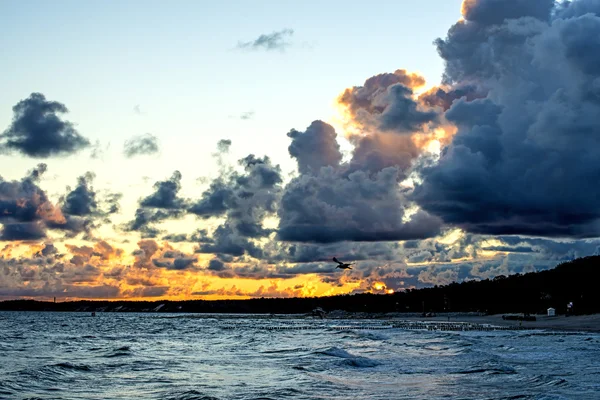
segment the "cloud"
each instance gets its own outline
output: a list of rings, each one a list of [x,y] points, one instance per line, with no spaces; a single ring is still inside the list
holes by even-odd
[[[136,104],[133,108],[133,112],[137,115],[145,115],[145,112],[142,110],[140,105],[138,104]]]
[[[0,250],[0,296],[175,297],[194,295],[262,297],[387,291],[474,280],[549,268],[563,261],[600,252],[598,199],[600,114],[600,3],[596,0],[565,2],[541,1],[471,0],[463,2],[463,20],[450,27],[447,37],[434,42],[445,65],[443,82],[427,90],[422,76],[402,70],[372,76],[361,85],[346,89],[337,100],[343,114],[341,131],[322,121],[314,121],[304,130],[289,130],[289,152],[298,168],[287,180],[270,158],[250,155],[230,165],[227,157],[232,141],[220,140],[214,157],[220,171],[197,199],[183,197],[180,172],[155,183],[152,192],[140,199],[134,218],[125,227],[144,238],[131,254],[93,236],[97,228],[119,210],[120,194],[94,190],[92,173],[85,173],[54,205],[39,184],[47,168],[42,163],[20,180],[0,180],[0,240],[5,242]],[[26,101],[14,118],[47,129],[58,121],[66,132],[74,126],[57,118],[66,108],[59,103]],[[163,221],[195,216],[198,223],[184,233],[167,232]],[[271,50],[268,38],[285,43],[291,32],[241,44],[241,48]],[[86,245],[73,246],[66,242],[49,243],[56,232],[86,240]],[[152,143],[152,135],[128,140],[134,156],[146,152],[143,138]],[[355,263],[353,271],[339,271],[331,261],[332,257]],[[354,148],[343,158],[337,135],[341,132]],[[252,290],[231,285],[229,279],[246,279]]]
[[[40,164],[20,181],[7,181],[0,177],[0,221],[3,225],[2,240],[32,240],[45,238],[46,223],[66,223],[65,219],[60,210],[50,202],[46,193],[37,184],[47,168],[45,164]]]
[[[7,241],[20,240],[27,241],[32,240],[34,241],[42,239],[46,237],[44,226],[40,222],[13,223],[7,223],[3,224],[0,236],[0,240]]]
[[[556,17],[561,18],[570,18],[582,16],[589,13],[590,14],[600,15],[600,2],[597,0],[579,0],[575,1],[569,0],[564,0],[556,5],[557,8],[556,13]]]
[[[182,174],[178,171],[174,171],[171,177],[164,181],[156,182],[153,187],[155,191],[146,197],[139,200],[139,207],[136,211],[135,218],[124,226],[125,230],[130,231],[138,231],[142,233],[143,237],[156,237],[162,232],[152,225],[159,222],[170,219],[176,219],[181,217],[185,214],[188,204],[188,200],[178,196],[181,186]]]
[[[352,241],[381,241],[404,240],[431,237],[439,233],[440,225],[438,219],[420,211],[411,217],[409,221],[404,221],[406,211],[403,198],[398,188],[397,179],[398,169],[391,167],[381,171],[371,178],[363,171],[352,172],[348,177],[339,176],[333,169],[323,168],[319,176],[303,176],[292,181],[286,188],[279,215],[280,221],[278,235],[281,240],[307,242],[328,243],[347,240]]]
[[[420,104],[413,96],[413,89],[421,87],[425,84],[424,78],[417,74],[409,73],[405,70],[398,70],[393,73],[380,74],[367,79],[363,85],[347,89],[343,93],[338,99],[338,103],[346,108],[353,122],[364,128],[374,128],[386,131],[394,131],[400,133],[411,133],[421,129],[423,125],[437,121],[439,116],[437,110],[429,109],[424,104]]]
[[[220,153],[227,153],[229,150],[232,143],[232,141],[228,139],[221,139],[217,144],[217,148]]]
[[[64,104],[54,101],[47,101],[44,95],[40,93],[33,93],[26,99],[22,100],[13,107],[14,114],[12,123],[0,136],[0,146],[9,151],[17,151],[26,156],[38,158],[45,158],[53,156],[64,156],[73,154],[89,146],[90,142],[77,131],[71,122],[62,120],[58,115],[69,112]]]
[[[273,51],[277,50],[282,52],[292,44],[285,40],[292,36],[294,32],[292,29],[285,29],[273,32],[269,34],[261,34],[256,40],[245,42],[239,42],[237,46],[238,49],[260,50]]]
[[[402,167],[408,168],[410,163],[401,166],[395,160],[388,163],[374,161],[378,152],[372,147],[374,156],[363,157],[364,147],[358,146],[350,163],[340,164],[340,155],[335,139],[337,135],[332,127],[317,120],[304,133],[293,131],[290,136],[293,140],[289,150],[292,157],[296,158],[301,175],[291,180],[285,188],[278,214],[280,220],[277,238],[286,241],[329,243],[343,241],[386,241],[415,239],[435,236],[440,230],[440,220],[420,210],[410,217],[405,213],[409,205],[398,184],[403,174]],[[372,140],[366,136],[358,141]],[[320,146],[320,151],[314,150]]]
[[[83,232],[89,235],[92,229],[100,225],[100,223],[109,221],[108,216],[118,211],[119,194],[109,193],[99,200],[91,184],[95,174],[89,172],[78,178],[78,185],[73,189],[67,187],[67,194],[59,199],[58,204],[53,204],[48,197],[47,193],[39,186],[39,181],[47,169],[46,164],[40,164],[20,180],[6,181],[0,177],[0,222],[4,225],[2,240],[33,240],[45,238],[47,228],[61,231],[71,238]]]
[[[555,0],[514,0],[508,5],[506,0],[464,0],[462,6],[462,14],[466,20],[484,25],[493,25],[500,24],[509,19],[515,19],[525,17],[532,17],[544,21],[549,19]]]
[[[158,260],[154,259],[153,262],[156,267],[165,268],[169,270],[184,270],[188,269],[193,268],[194,264],[197,260],[194,258],[175,258],[171,260]]]
[[[88,237],[93,229],[98,227],[103,223],[110,223],[110,215],[119,211],[119,201],[123,195],[117,193],[109,192],[101,196],[97,194],[92,185],[96,175],[91,172],[88,172],[78,178],[78,182],[76,187],[72,189],[67,186],[67,194],[59,199],[58,205],[62,218],[55,219],[46,223],[48,227],[55,229],[66,231],[68,236],[74,236],[80,233],[85,232]]]
[[[420,171],[424,182],[416,187],[413,199],[426,211],[440,217],[447,223],[475,233],[508,235],[515,234],[540,236],[581,238],[598,236],[600,232],[600,209],[594,199],[600,195],[600,189],[595,183],[600,177],[600,121],[595,116],[600,113],[600,70],[597,56],[600,52],[600,17],[596,14],[580,15],[583,10],[598,12],[597,2],[577,1],[562,4],[552,12],[553,0],[531,2],[517,0],[508,7],[503,1],[465,1],[463,9],[465,20],[457,23],[449,30],[447,38],[436,41],[437,48],[446,64],[444,79],[450,87],[461,87],[473,83],[487,92],[487,97],[456,100],[444,116],[459,129],[450,144],[444,149],[438,163]]]
[[[298,169],[301,174],[314,173],[318,173],[321,167],[328,166],[338,166],[342,158],[339,145],[336,139],[337,135],[333,127],[321,121],[315,121],[303,132],[293,129],[286,135],[292,139],[292,142],[288,148],[290,155],[295,158],[298,164]]]
[[[148,134],[133,137],[125,142],[124,147],[124,153],[127,158],[132,158],[141,155],[151,155],[159,153],[159,146],[157,137],[151,134],[147,133]]]
[[[70,215],[79,216],[87,216],[95,214],[97,211],[98,205],[95,198],[96,194],[93,190],[90,185],[95,176],[93,173],[89,172],[78,178],[78,184],[76,188],[67,194],[62,207],[63,212]]]
[[[167,209],[180,209],[185,207],[186,201],[178,197],[178,193],[181,188],[181,180],[182,176],[179,171],[175,171],[170,179],[164,181],[156,182],[154,185],[155,192],[140,201],[140,205],[143,207]]]
[[[253,118],[255,114],[255,112],[253,111],[249,111],[247,112],[243,112],[239,117],[239,119],[244,120],[249,120]]]
[[[200,244],[197,251],[201,253],[220,253],[238,256],[246,254],[256,258],[262,257],[262,250],[252,241],[268,236],[272,231],[263,227],[265,217],[275,215],[281,194],[281,186],[282,180],[280,167],[272,164],[268,157],[257,157],[252,154],[238,161],[244,172],[233,171],[226,169],[222,171],[221,175],[212,181],[209,187],[203,194],[201,198],[189,207],[188,211],[202,218],[221,217],[225,218],[224,222],[213,233],[213,242]]]

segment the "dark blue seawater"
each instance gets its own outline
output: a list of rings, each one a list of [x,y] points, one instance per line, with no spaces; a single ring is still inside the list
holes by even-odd
[[[451,332],[417,331],[395,329],[377,330],[360,329],[338,330],[334,326],[365,327],[382,325],[381,321],[319,321],[296,319],[266,319],[262,317],[231,318],[227,316],[99,313],[95,318],[88,313],[36,313],[0,312],[0,399],[7,399],[277,399],[600,399],[600,335],[587,333],[561,333],[537,331]],[[270,330],[265,328],[279,326],[288,327],[295,324],[315,329],[291,330]]]

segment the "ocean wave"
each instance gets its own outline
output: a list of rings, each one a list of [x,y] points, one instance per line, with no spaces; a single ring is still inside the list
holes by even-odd
[[[124,346],[117,348],[108,353],[103,356],[109,358],[117,357],[130,356],[134,353],[133,352],[130,346]]]
[[[368,357],[357,356],[337,347],[331,347],[324,350],[318,351],[316,353],[325,355],[344,359],[345,364],[353,367],[362,368],[370,368],[379,365],[377,361],[367,358]]]
[[[194,390],[188,390],[180,393],[172,393],[165,395],[167,396],[162,395],[157,399],[164,400],[220,400],[219,398],[207,395],[201,392]]]
[[[70,314],[48,313],[42,318],[16,313],[10,323],[2,327],[1,338],[24,335],[22,340],[0,340],[4,346],[0,356],[0,399],[36,398],[70,400],[95,397],[128,400],[185,400],[318,399],[339,400],[352,398],[369,399],[409,398],[417,400],[444,398],[511,400],[527,399],[540,400],[543,393],[552,398],[596,399],[599,388],[596,344],[600,336],[589,332],[584,335],[533,335],[527,332],[470,332],[455,333],[391,329],[374,331],[355,329],[339,333],[321,321],[271,321],[263,319],[243,318],[243,325],[231,317],[227,321],[235,330],[221,330],[214,322],[207,328],[201,319],[163,319],[134,314],[107,314],[99,325],[93,318],[61,328],[61,322],[74,320]],[[312,324],[310,330],[259,330],[255,327],[302,326]],[[80,338],[66,345],[62,344],[70,337]],[[351,323],[335,321],[348,327]]]
[[[559,387],[568,385],[570,383],[566,379],[559,377],[548,375],[537,375],[531,376],[520,380],[524,383],[533,387]]]
[[[61,369],[79,371],[90,371],[91,369],[88,365],[82,364],[73,364],[68,362],[64,362],[62,363],[54,364],[53,366]]]
[[[491,375],[508,374],[516,374],[517,372],[513,367],[507,366],[501,366],[494,367],[473,367],[465,370],[461,370],[456,372],[458,374],[487,374]]]

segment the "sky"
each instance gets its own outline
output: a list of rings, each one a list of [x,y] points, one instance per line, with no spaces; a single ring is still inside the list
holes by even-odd
[[[547,269],[565,260],[598,253],[600,230],[599,186],[600,161],[600,0],[425,0],[356,5],[345,2],[213,2],[195,1],[57,2],[0,0],[0,227],[0,299],[201,299],[314,296],[367,292],[382,293]],[[332,257],[354,263],[352,271],[336,269]]]

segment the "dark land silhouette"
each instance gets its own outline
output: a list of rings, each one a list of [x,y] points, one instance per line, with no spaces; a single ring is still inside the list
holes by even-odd
[[[600,291],[598,285],[600,274],[600,256],[591,256],[563,263],[551,270],[506,276],[500,276],[487,280],[466,282],[405,291],[392,294],[358,294],[305,298],[259,298],[244,300],[197,300],[175,301],[160,300],[156,301],[67,301],[47,302],[31,300],[12,300],[0,302],[0,310],[27,311],[167,312],[204,313],[280,314],[306,314],[319,307],[328,312],[335,310],[366,313],[409,313],[476,312],[489,314],[510,313],[545,313],[548,307],[556,308],[557,314],[567,314],[567,304],[572,302],[573,306],[569,313],[577,315],[600,313]]]

